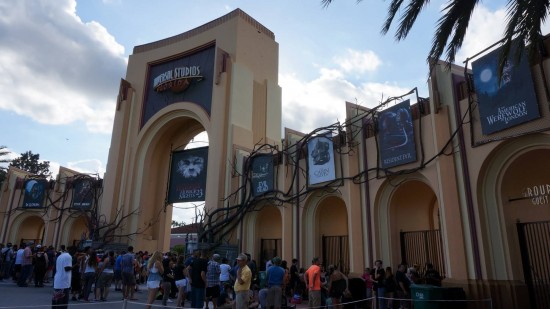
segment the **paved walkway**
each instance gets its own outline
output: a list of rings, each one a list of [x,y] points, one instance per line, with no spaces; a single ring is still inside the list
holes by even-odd
[[[29,287],[19,287],[10,280],[0,281],[0,309],[11,308],[34,308],[38,309],[51,308],[51,299],[53,291],[53,287],[52,283],[45,283],[45,287],[41,288],[34,287],[34,285],[29,285]],[[88,302],[90,303],[69,300],[69,307],[77,309],[99,308],[106,309],[144,309],[147,296],[147,289],[145,285],[139,285],[139,291],[134,294],[137,301],[128,302],[125,308],[121,292],[115,291],[113,287],[106,302]],[[169,303],[167,307],[162,306],[161,301],[157,300],[152,304],[157,306],[152,308],[175,308],[175,303]],[[189,307],[189,302],[186,303]]]
[[[19,308],[23,309],[27,308],[40,309],[51,308],[51,299],[53,291],[53,287],[52,283],[45,283],[45,287],[41,288],[37,288],[32,285],[28,287],[19,287],[11,280],[0,281],[0,309],[14,308],[15,309]],[[125,308],[121,292],[115,291],[112,286],[107,302],[92,302],[88,303],[69,300],[69,308],[80,309],[96,308],[109,309],[144,309],[147,296],[147,289],[145,285],[139,285],[139,291],[133,295],[139,300],[127,303]],[[160,300],[156,300],[153,304],[153,308],[176,308],[174,303],[169,303],[166,307],[162,305]],[[308,303],[297,305],[297,309],[302,309],[307,308]],[[186,301],[187,308],[191,304]]]

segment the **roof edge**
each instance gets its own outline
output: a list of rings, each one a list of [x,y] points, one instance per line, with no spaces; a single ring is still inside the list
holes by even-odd
[[[275,41],[275,36],[273,32],[264,26],[245,12],[238,8],[225,15],[220,17],[205,24],[180,34],[154,42],[136,46],[133,49],[133,54],[136,54],[145,52],[176,43],[187,39],[205,32],[226,22],[234,18],[239,17],[243,19],[262,33]]]

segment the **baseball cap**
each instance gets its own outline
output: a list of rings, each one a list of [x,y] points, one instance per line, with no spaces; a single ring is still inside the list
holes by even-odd
[[[243,253],[242,253],[238,255],[236,259],[238,260],[242,260],[247,261],[248,259],[248,257]]]

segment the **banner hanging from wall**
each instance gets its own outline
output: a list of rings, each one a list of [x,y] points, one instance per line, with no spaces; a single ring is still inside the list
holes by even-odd
[[[142,114],[141,127],[145,125],[150,118],[163,108],[171,104],[179,102],[192,102],[198,105],[210,115],[211,109],[214,76],[215,54],[215,45],[211,46],[193,53],[174,58],[170,58],[166,61],[152,64],[148,67],[148,76]]]
[[[406,100],[387,109],[379,113],[378,121],[379,139],[379,147],[380,163],[382,168],[389,168],[405,164],[416,161],[416,147],[414,139],[414,128],[411,113],[410,104],[410,100]]]
[[[317,136],[310,139],[307,144],[308,154],[308,184],[313,185],[334,180],[336,177],[334,157],[334,148],[332,139],[330,135],[324,136]]]
[[[539,108],[532,77],[526,53],[525,52],[517,65],[514,60],[508,60],[503,70],[500,86],[498,79],[498,62],[501,49],[497,49],[473,62],[472,65],[474,81],[478,103],[482,133],[487,135],[539,118],[540,116]]]
[[[95,181],[91,178],[80,178],[73,181],[73,192],[71,208],[78,209],[87,210],[91,209],[93,205],[94,195],[94,185]]]
[[[274,174],[273,155],[257,155],[252,158],[251,164],[252,176],[251,174],[252,193],[254,197],[259,196],[266,193],[274,190]]]
[[[46,189],[48,188],[48,181],[45,179],[30,179],[25,181],[24,190],[24,195],[23,208],[44,208],[44,201],[46,193]]]
[[[205,201],[206,185],[206,180],[208,156],[208,147],[197,148],[174,152],[172,154],[170,177],[168,196],[167,201],[170,203]]]

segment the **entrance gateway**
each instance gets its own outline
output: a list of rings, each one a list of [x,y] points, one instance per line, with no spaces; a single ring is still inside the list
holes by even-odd
[[[103,208],[108,219],[128,215],[120,234],[136,234],[129,238],[116,241],[130,243],[138,250],[169,250],[172,202],[187,202],[204,203],[208,212],[227,206],[223,200],[237,188],[238,184],[232,182],[234,173],[232,163],[237,162],[259,143],[281,145],[281,89],[278,84],[278,46],[273,33],[238,8],[226,15],[185,33],[159,41],[135,47],[129,58],[126,76],[121,83],[104,186]],[[183,151],[197,134],[207,132],[210,146],[190,153]],[[232,232],[230,241],[236,244],[238,235]]]

